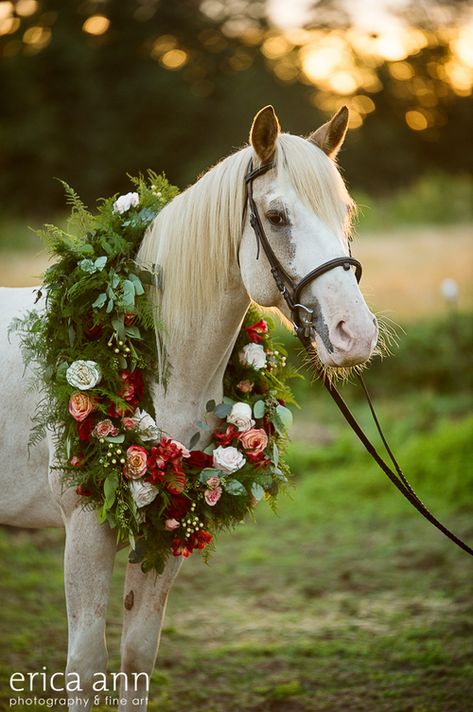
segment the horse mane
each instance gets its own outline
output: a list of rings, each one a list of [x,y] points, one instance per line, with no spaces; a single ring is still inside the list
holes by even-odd
[[[161,286],[153,297],[160,305],[160,315],[170,335],[191,327],[197,330],[212,298],[229,284],[232,266],[236,263],[241,236],[246,199],[245,175],[251,158],[255,161],[253,147],[246,146],[223,160],[205,173],[197,182],[180,194],[160,212],[145,235],[137,255],[137,262],[144,266],[159,265],[162,275]],[[281,134],[278,139],[275,159],[279,179],[292,185],[305,205],[312,210],[345,242],[349,227],[353,204],[335,164],[318,148],[306,139],[288,134]]]

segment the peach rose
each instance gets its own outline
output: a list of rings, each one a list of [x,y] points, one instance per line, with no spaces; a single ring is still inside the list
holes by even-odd
[[[244,393],[248,393],[252,391],[254,387],[254,383],[248,380],[241,380],[237,385],[238,390],[239,390]]]
[[[68,407],[69,412],[76,421],[81,422],[85,420],[89,414],[95,410],[96,406],[95,400],[87,394],[80,391],[75,391],[70,397]]]
[[[144,447],[134,445],[129,447],[126,454],[127,458],[126,464],[124,472],[125,476],[130,479],[137,479],[141,477],[145,474],[147,467],[147,462],[148,454]]]
[[[251,429],[241,434],[239,439],[245,449],[257,453],[264,451],[268,444],[268,437],[266,433],[263,429]]]

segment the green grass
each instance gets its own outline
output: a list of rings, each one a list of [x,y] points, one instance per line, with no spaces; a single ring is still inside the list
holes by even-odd
[[[282,501],[276,518],[263,503],[255,510],[255,521],[222,538],[207,567],[197,556],[186,562],[171,594],[157,669],[153,676],[150,709],[155,712],[385,712],[466,712],[473,709],[471,561],[417,515],[369,460],[345,428],[324,394],[318,392],[316,398],[308,398],[297,420],[291,455],[297,486]],[[32,533],[0,530],[0,628],[2,635],[0,709],[8,709],[8,677],[12,671],[61,670],[65,660],[66,627],[62,585],[62,533],[53,531]],[[401,461],[425,501],[458,533],[471,541],[473,418],[466,414],[472,403],[472,396],[442,397],[427,393],[379,403]],[[122,577],[126,553],[119,553],[109,614],[110,670],[118,670]],[[310,444],[312,420],[317,440]]]

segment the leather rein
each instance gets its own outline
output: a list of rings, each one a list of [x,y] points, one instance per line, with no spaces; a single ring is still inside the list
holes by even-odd
[[[464,551],[473,556],[473,549],[452,532],[435,517],[416,494],[400,467],[386,439],[375,411],[373,403],[361,374],[357,373],[357,377],[361,385],[378,432],[394,469],[392,469],[378,452],[360,425],[337,389],[330,380],[325,371],[313,357],[315,353],[312,338],[315,327],[316,314],[301,302],[301,293],[306,286],[323,274],[339,266],[348,271],[354,266],[356,279],[360,281],[362,270],[361,263],[350,255],[337,258],[328,261],[311,271],[296,283],[282,266],[274,252],[266,234],[253,196],[253,181],[273,168],[275,164],[270,162],[254,168],[251,160],[245,177],[250,211],[250,222],[255,234],[257,245],[257,260],[262,247],[269,262],[277,287],[289,308],[295,333],[309,355],[324,386],[336,404],[345,419],[370,455],[395,486],[416,509],[423,516],[434,526]]]

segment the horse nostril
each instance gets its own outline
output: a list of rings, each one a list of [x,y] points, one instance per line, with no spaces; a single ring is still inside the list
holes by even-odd
[[[351,349],[354,339],[353,335],[345,321],[341,320],[336,326],[334,332],[333,338],[334,346],[342,349],[347,351]]]

